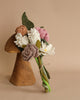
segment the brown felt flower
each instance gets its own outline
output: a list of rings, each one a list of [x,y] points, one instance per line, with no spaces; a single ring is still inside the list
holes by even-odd
[[[26,26],[22,25],[18,27],[17,27],[15,31],[17,33],[21,33],[23,35],[27,34],[28,30],[27,30]]]
[[[38,57],[39,56],[39,52],[38,48],[34,45],[30,44],[28,44],[24,49],[22,52],[22,56],[25,61],[29,61],[32,56],[34,57]]]

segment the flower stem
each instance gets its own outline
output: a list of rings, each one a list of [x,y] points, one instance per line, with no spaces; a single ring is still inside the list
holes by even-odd
[[[44,67],[43,63],[42,62],[42,56],[39,56],[36,58],[35,59],[39,67],[39,69],[42,81],[42,85],[45,89],[45,92],[50,92],[51,90],[49,83],[49,79],[45,68]]]

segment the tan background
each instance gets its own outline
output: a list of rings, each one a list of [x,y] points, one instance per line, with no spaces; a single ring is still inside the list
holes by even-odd
[[[17,100],[19,97],[19,100],[34,100],[38,98],[40,100],[44,99],[45,100],[80,100],[80,52],[80,1],[78,0],[0,0],[0,100]],[[21,23],[21,18],[22,14],[25,10],[28,16],[35,24],[35,26],[39,26],[44,25],[47,30],[50,36],[50,43],[51,43],[55,46],[56,50],[56,55],[54,56],[46,56],[44,60],[44,62],[51,75],[51,80],[50,82],[52,89],[51,93],[48,94],[44,94],[42,91],[41,82],[40,77],[38,72],[38,68],[35,62],[34,63],[34,59],[31,60],[32,66],[33,64],[35,65],[31,67],[33,68],[36,78],[36,84],[32,86],[28,87],[16,87],[10,84],[8,80],[9,79],[13,69],[15,60],[16,54],[9,54],[4,51],[4,47],[7,40],[14,32],[16,27],[20,25]]]

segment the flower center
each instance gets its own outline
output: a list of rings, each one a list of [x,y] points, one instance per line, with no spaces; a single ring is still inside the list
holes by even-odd
[[[44,49],[45,53],[47,50],[48,49]]]

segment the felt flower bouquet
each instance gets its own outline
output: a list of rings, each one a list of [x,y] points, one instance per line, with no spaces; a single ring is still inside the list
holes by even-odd
[[[54,50],[56,49],[52,46],[53,45],[48,43],[49,39],[49,36],[47,32],[44,28],[45,27],[35,27],[33,23],[30,21],[26,15],[25,11],[22,16],[22,25],[16,28],[15,32],[16,32],[15,36],[15,40],[14,42],[15,44],[21,52],[22,54],[23,60],[28,61],[33,57],[34,57],[38,65],[40,74],[42,81],[42,86],[44,87],[45,91],[46,92],[50,92],[51,90],[49,83],[50,76],[48,71],[46,69],[42,61],[43,56],[48,55],[53,55],[55,54]]]

